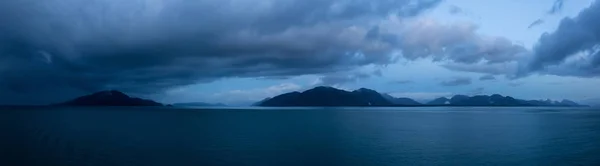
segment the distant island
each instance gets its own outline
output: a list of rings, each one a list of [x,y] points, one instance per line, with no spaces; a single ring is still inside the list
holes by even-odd
[[[122,92],[114,90],[108,91],[103,91],[84,96],[62,103],[56,104],[56,106],[164,106],[163,104],[150,100],[132,97],[127,95]]]
[[[538,106],[561,107],[586,107],[570,100],[555,101],[549,100],[528,100],[516,99],[512,97],[495,94],[490,96],[486,95],[467,96],[465,95],[456,95],[450,98],[438,98],[426,103],[421,103],[409,98],[397,98],[390,95],[380,93],[374,90],[363,88],[353,91],[347,91],[338,89],[331,87],[322,86],[301,92],[292,92],[266,99],[255,104],[258,106],[269,107],[289,107],[304,106],[327,107],[363,107],[384,106],[388,107],[415,106]]]
[[[220,103],[213,104],[211,103],[198,102],[180,103],[169,104],[167,105],[151,100],[132,97],[120,91],[112,90],[107,91],[103,91],[97,92],[92,94],[79,97],[69,101],[52,105],[55,106],[152,106],[187,107],[223,107],[227,105]]]
[[[225,107],[228,105],[221,103],[213,103],[197,102],[191,102],[187,103],[176,103],[172,104],[172,106],[181,107]]]

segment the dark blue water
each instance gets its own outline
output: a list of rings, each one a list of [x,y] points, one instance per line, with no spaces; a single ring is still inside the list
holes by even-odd
[[[560,109],[554,108],[388,108],[366,109],[349,108],[329,109],[224,109],[218,110],[123,108],[13,108],[0,111],[0,165],[59,165],[63,166],[110,165],[332,165],[600,165],[600,110],[581,108]]]

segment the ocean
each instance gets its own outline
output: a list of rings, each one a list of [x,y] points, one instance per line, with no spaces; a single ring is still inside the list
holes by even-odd
[[[46,108],[42,107],[14,107],[0,109],[0,166],[37,166],[94,166],[99,165],[122,166],[144,166],[163,165],[167,166],[218,165],[231,166],[254,165],[275,165],[279,166],[312,165],[459,165],[600,165],[600,110],[591,108],[504,108],[466,107],[395,108],[185,108],[99,107]]]

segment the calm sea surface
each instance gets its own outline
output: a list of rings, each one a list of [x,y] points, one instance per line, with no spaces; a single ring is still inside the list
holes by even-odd
[[[0,110],[0,166],[37,165],[83,166],[94,165],[125,165],[130,166],[163,165],[167,166],[190,165],[280,165],[438,165],[600,165],[600,110],[585,108],[363,108],[229,109],[115,108],[4,108]]]

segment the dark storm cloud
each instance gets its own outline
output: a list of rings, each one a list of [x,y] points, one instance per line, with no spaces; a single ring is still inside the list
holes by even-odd
[[[437,5],[440,0],[270,0],[259,1],[247,0],[200,0],[196,1],[176,0],[87,0],[2,0],[0,4],[0,82],[0,103],[43,103],[59,101],[76,95],[104,89],[118,89],[140,94],[155,93],[174,87],[229,77],[280,77],[309,74],[317,74],[344,71],[369,64],[384,65],[394,62],[391,52],[397,48],[390,43],[399,39],[386,34],[367,39],[367,33],[372,29],[371,25],[389,17],[411,17]]]
[[[440,85],[445,86],[459,86],[470,85],[472,83],[472,79],[468,77],[457,77],[444,81],[441,82]]]
[[[593,77],[600,76],[600,21],[600,2],[596,1],[591,6],[579,13],[578,17],[570,18],[566,18],[562,20],[557,30],[552,33],[547,33],[542,36],[534,49],[534,55],[530,62],[525,67],[520,70],[520,75],[525,75],[532,72],[538,72],[559,75],[565,75],[587,77]]]
[[[485,75],[481,77],[480,76],[479,80],[482,81],[497,80],[496,79],[494,75]]]

